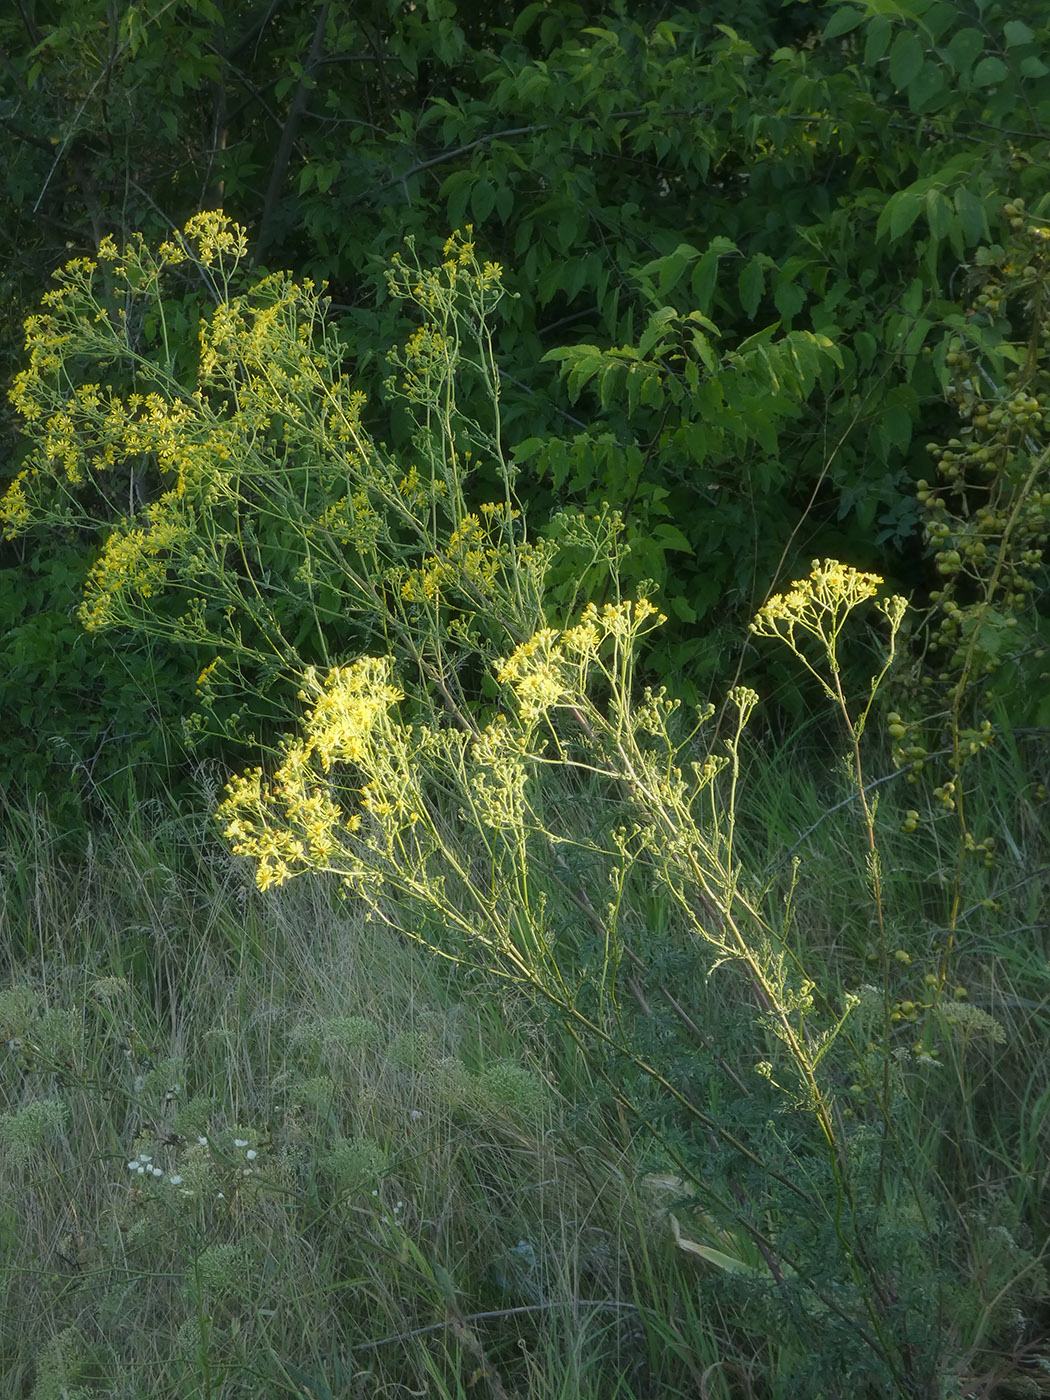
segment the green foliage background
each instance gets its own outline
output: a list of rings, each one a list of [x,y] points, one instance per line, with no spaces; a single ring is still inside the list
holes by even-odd
[[[652,664],[702,694],[734,670],[743,622],[770,592],[822,554],[878,570],[921,603],[934,578],[925,562],[915,492],[929,438],[950,436],[955,418],[944,404],[949,336],[972,333],[966,311],[976,248],[1003,241],[1008,198],[1045,199],[1050,108],[1050,30],[1038,0],[877,0],[675,8],[655,4],[331,4],[183,1],[114,8],[100,0],[29,0],[0,21],[0,114],[9,155],[0,174],[4,319],[0,371],[9,380],[21,362],[20,324],[62,262],[95,251],[104,234],[164,236],[199,208],[220,206],[250,228],[256,264],[325,280],[378,433],[395,451],[408,447],[411,423],[383,403],[384,353],[403,330],[381,274],[408,234],[426,261],[452,229],[472,222],[480,254],[503,261],[515,297],[498,331],[504,445],[524,467],[518,483],[535,529],[562,507],[593,513],[607,500],[627,521],[626,586],[652,578],[673,621]],[[83,638],[71,612],[96,541],[75,534],[3,544],[0,560],[1,671],[16,722],[0,742],[0,787],[48,789],[55,800],[151,772],[167,785],[187,770],[177,731],[198,659]],[[16,475],[24,448],[12,417],[3,429],[4,478]],[[553,596],[567,604],[580,584],[569,562]],[[793,683],[772,672],[766,681],[790,707]],[[184,318],[185,353],[192,354],[197,328]],[[600,570],[584,588],[601,597]]]

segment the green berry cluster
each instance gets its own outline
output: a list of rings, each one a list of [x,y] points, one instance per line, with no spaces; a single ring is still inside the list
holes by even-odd
[[[1038,641],[1026,636],[1037,603],[1047,588],[1047,552],[1050,545],[1050,226],[1030,216],[1021,200],[1012,200],[1001,211],[1007,226],[1002,243],[979,250],[974,262],[975,286],[964,327],[954,330],[946,348],[947,398],[959,416],[958,435],[928,448],[936,463],[936,479],[917,483],[925,534],[937,578],[915,667],[901,682],[899,708],[920,713],[915,720],[894,710],[885,717],[895,762],[911,784],[930,777],[929,818],[939,814],[957,822],[961,853],[989,870],[996,864],[995,841],[972,832],[963,768],[996,740],[991,721],[981,716],[995,672],[1024,655],[1042,656]],[[899,829],[908,836],[920,829],[920,813],[914,805],[903,812]],[[900,1018],[908,1020],[910,1007],[899,1006]]]
[[[908,781],[914,783],[923,771],[929,751],[923,741],[923,726],[921,722],[905,722],[898,711],[891,711],[887,716],[888,733],[893,743],[894,760],[898,768],[906,768]]]
[[[992,673],[1020,649],[1012,635],[1045,583],[1046,550],[1050,540],[1050,455],[1047,448],[1050,392],[1050,229],[1029,219],[1020,199],[1003,206],[1010,230],[1005,246],[984,249],[978,260],[981,280],[969,314],[972,331],[952,337],[945,358],[952,377],[946,393],[964,424],[958,436],[927,449],[936,460],[937,480],[918,482],[918,499],[925,511],[925,533],[942,586],[929,594],[935,609],[928,635],[926,686],[964,685]]]

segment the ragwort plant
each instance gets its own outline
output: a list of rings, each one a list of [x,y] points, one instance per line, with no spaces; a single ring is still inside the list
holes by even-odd
[[[200,673],[201,726],[260,741],[256,718],[303,706],[301,734],[283,739],[271,761],[232,778],[218,816],[232,850],[253,860],[262,890],[304,873],[330,872],[373,919],[455,963],[538,996],[584,1052],[611,1103],[651,1130],[660,1179],[680,1193],[672,1235],[678,1247],[711,1265],[746,1334],[781,1336],[788,1382],[837,1394],[934,1394],[945,1362],[938,1313],[958,1300],[946,1267],[938,1203],[900,1133],[895,1094],[902,1073],[889,998],[889,954],[873,805],[868,803],[860,740],[905,613],[902,599],[880,600],[889,648],[859,709],[843,692],[839,662],[842,629],[880,581],[830,560],[761,610],[754,630],[781,638],[816,675],[843,724],[867,843],[867,904],[879,929],[882,988],[821,989],[786,915],[772,920],[736,850],[741,744],[757,695],[740,687],[731,696],[738,722],[723,754],[704,753],[704,710],[690,726],[664,691],[638,690],[642,643],[662,618],[648,597],[586,605],[578,621],[557,627],[544,614],[543,579],[554,545],[529,540],[499,438],[499,378],[486,327],[502,293],[499,269],[477,261],[468,239],[452,238],[438,270],[397,261],[388,286],[422,313],[422,323],[393,358],[391,390],[415,421],[414,462],[397,463],[364,429],[363,404],[341,371],[345,354],[315,290],[276,273],[243,293],[235,288],[244,235],[218,215],[202,215],[155,255],[140,242],[69,265],[29,328],[30,361],[13,394],[37,447],[2,505],[9,533],[40,523],[101,527],[105,539],[82,606],[86,626],[132,628],[213,653]],[[665,985],[675,1041],[642,1053],[642,1023],[623,994],[649,967],[636,910],[649,898],[695,970],[694,992],[735,970],[756,1016],[734,1015],[751,1069],[730,1067]],[[168,293],[168,278],[189,274],[209,302],[192,355],[170,329],[191,302]],[[596,561],[616,550],[617,520],[571,521],[564,537]],[[464,376],[479,376],[492,408],[486,425],[460,415],[455,393]],[[737,1102],[716,1104],[715,1074],[728,1078]],[[841,1101],[850,1080],[860,1084],[867,1107]],[[681,1054],[683,1026],[703,1047]],[[678,1218],[693,1209],[692,1240]]]
[[[245,233],[216,212],[198,216],[155,252],[139,238],[122,249],[105,238],[97,258],[68,263],[26,328],[29,365],[17,377],[10,397],[35,445],[0,505],[0,518],[8,538],[37,525],[92,530],[103,537],[79,613],[88,630],[119,627],[193,648],[202,661],[198,683],[201,706],[188,728],[259,741],[258,719],[281,717],[281,699],[294,698],[306,666],[377,647],[391,652],[434,687],[459,724],[471,726],[469,658],[521,640],[538,625],[546,549],[526,542],[499,433],[498,382],[486,323],[503,295],[498,265],[478,263],[469,238],[451,237],[442,266],[429,271],[401,259],[388,272],[389,293],[421,310],[424,321],[392,359],[392,388],[416,425],[413,460],[398,462],[370,436],[362,420],[365,400],[342,370],[349,353],[326,316],[324,299],[312,285],[278,272],[239,292],[239,267],[246,254]],[[456,390],[474,376],[491,389],[492,421],[484,426],[459,414]],[[498,499],[478,500],[478,477],[486,479]]]
[[[858,997],[830,1018],[801,960],[759,910],[733,852],[738,744],[757,696],[743,689],[734,694],[739,729],[728,746],[728,792],[718,790],[719,760],[692,760],[694,736],[671,738],[676,704],[661,692],[633,699],[638,646],[659,619],[650,601],[588,607],[574,627],[542,629],[496,666],[509,703],[477,734],[448,727],[437,714],[407,722],[392,710],[405,697],[392,684],[390,659],[366,658],[316,679],[300,740],[288,741],[271,777],[258,768],[233,780],[218,814],[234,852],[255,859],[261,889],[315,868],[335,873],[376,918],[446,957],[481,966],[543,995],[588,1053],[609,1053],[650,1080],[681,1120],[736,1156],[736,1169],[748,1169],[750,1186],[713,1188],[692,1153],[657,1126],[660,1142],[696,1192],[744,1236],[734,1263],[753,1279],[761,1271],[745,1259],[753,1251],[781,1289],[804,1277],[804,1311],[837,1317],[877,1358],[900,1393],[919,1393],[911,1355],[895,1332],[900,1304],[878,1252],[879,1203],[860,1170],[861,1134],[845,1134],[825,1065]],[[652,882],[678,913],[690,942],[707,950],[711,972],[726,962],[741,968],[776,1050],[756,1065],[776,1096],[815,1123],[822,1167],[799,1141],[785,1173],[713,1118],[632,1045],[616,987],[624,962],[638,958],[621,923],[633,889]],[[783,633],[800,656],[799,630],[822,640],[830,689],[855,740],[859,730],[837,685],[837,639],[854,607],[874,596],[876,579],[827,561],[756,619],[756,629]],[[840,1279],[815,1281],[815,1260],[796,1254],[761,1221],[774,1182],[795,1208],[822,1218],[837,1244]],[[604,830],[587,829],[574,805],[559,800],[559,784],[573,775],[607,783],[617,795]],[[602,936],[598,960],[590,965],[574,958],[566,903]],[[905,604],[896,598],[881,604],[894,638]],[[608,1085],[628,1110],[646,1114],[607,1070]],[[886,1069],[879,1104],[885,1130],[892,1124]]]

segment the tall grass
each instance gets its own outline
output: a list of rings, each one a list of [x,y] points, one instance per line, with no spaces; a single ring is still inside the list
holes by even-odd
[[[63,859],[41,814],[13,814],[3,849],[5,971],[0,985],[2,1194],[0,1368],[12,1397],[438,1394],[545,1397],[879,1395],[881,1383],[820,1346],[833,1320],[807,1286],[789,1285],[787,1302],[766,1271],[753,1233],[716,1218],[659,1143],[702,1156],[723,1185],[726,1162],[717,1142],[688,1137],[628,1064],[583,1059],[556,1019],[520,990],[399,942],[321,879],[261,895],[205,830],[159,812],[99,833],[83,857]],[[929,1014],[939,890],[955,836],[939,816],[918,835],[899,831],[904,782],[885,783],[879,812],[887,913],[894,935],[890,1057],[897,1080],[894,1166],[883,1187],[897,1267],[914,1273],[885,1279],[902,1296],[918,1285],[926,1313],[914,1337],[926,1395],[1042,1394],[1050,1090],[1047,842],[1029,752],[1005,744],[985,766],[978,800],[999,818],[1001,862],[983,879],[959,938],[951,1014]],[[673,911],[640,892],[625,912],[641,957],[622,974],[620,1013],[633,1041],[720,1125],[777,1157],[767,1164],[808,1191],[823,1180],[796,1107],[770,1108],[767,1083],[754,1069],[770,1048],[741,980],[682,942]],[[866,854],[854,804],[827,801],[842,784],[831,765],[822,776],[785,746],[748,753],[737,846],[773,910],[791,896],[791,933],[821,976],[825,996],[874,978],[871,917],[857,912]],[[767,1191],[778,1248],[803,1257],[820,1227],[800,1193],[793,1220]],[[854,1143],[872,1114],[868,1086],[841,1082],[836,1094]],[[625,1114],[622,1097],[632,1095],[656,1136]]]

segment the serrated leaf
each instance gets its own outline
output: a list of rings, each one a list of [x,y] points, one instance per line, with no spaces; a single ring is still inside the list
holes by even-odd
[[[954,197],[955,207],[966,242],[970,244],[976,243],[989,234],[983,203],[966,187],[961,187],[956,190]]]
[[[670,323],[677,319],[677,313],[673,307],[665,306],[660,308],[650,316],[648,323],[638,343],[637,350],[641,357],[647,357],[653,349]]]
[[[570,370],[567,379],[567,387],[571,401],[575,403],[583,389],[602,367],[602,358],[599,351],[593,355],[585,355],[580,357]]]
[[[694,330],[691,337],[691,343],[696,354],[710,375],[716,373],[718,365],[718,358],[708,339],[701,332]]]
[[[738,292],[743,310],[750,320],[757,312],[764,290],[765,271],[760,261],[756,258],[752,258],[743,267],[738,278]]]
[[[605,362],[599,381],[599,398],[602,410],[606,412],[616,400],[622,390],[625,377],[629,380],[628,398],[632,409],[637,396],[637,370],[633,365],[629,368],[621,364]]]
[[[545,445],[545,439],[536,436],[525,439],[512,448],[512,457],[516,464],[527,462],[537,455]]]
[[[780,281],[774,289],[774,301],[778,312],[783,321],[788,322],[798,313],[806,299],[805,289],[791,282]]]

